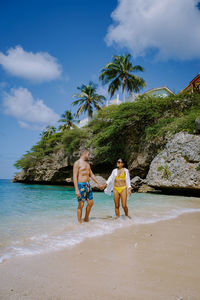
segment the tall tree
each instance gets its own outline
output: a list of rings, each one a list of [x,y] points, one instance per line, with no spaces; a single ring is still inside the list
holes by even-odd
[[[46,138],[53,135],[56,131],[56,128],[53,126],[49,126],[49,124],[43,132],[42,132],[41,136]]]
[[[123,100],[125,103],[125,95],[126,89],[129,93],[136,92],[140,92],[138,91],[146,86],[146,84],[143,78],[139,77],[132,73],[139,71],[143,72],[144,70],[143,66],[137,65],[133,66],[132,62],[131,61],[131,54],[126,54],[128,55],[116,56],[113,57],[113,61],[109,63],[103,68],[99,77],[103,84],[109,84],[108,89],[109,94],[111,99],[112,97],[117,90],[121,87],[122,87],[123,96]]]
[[[90,121],[92,117],[94,108],[98,110],[100,110],[102,105],[106,99],[103,95],[100,95],[96,93],[97,85],[90,81],[88,85],[84,85],[84,84],[76,88],[81,92],[73,95],[73,96],[77,98],[72,104],[73,106],[78,105],[79,105],[79,107],[76,114],[77,117],[81,117],[80,116],[83,112],[87,112],[88,114],[88,121]]]
[[[79,121],[75,119],[73,113],[72,115],[71,111],[68,110],[64,112],[65,113],[61,115],[61,119],[57,122],[62,122],[63,124],[59,126],[58,130],[59,129],[61,131],[68,130],[73,128],[76,127],[75,123]]]

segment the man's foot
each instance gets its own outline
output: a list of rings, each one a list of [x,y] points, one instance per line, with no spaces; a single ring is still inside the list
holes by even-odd
[[[84,222],[89,222],[89,219],[88,218],[84,218]]]
[[[127,215],[126,217],[129,217],[127,218],[132,219],[131,216]]]

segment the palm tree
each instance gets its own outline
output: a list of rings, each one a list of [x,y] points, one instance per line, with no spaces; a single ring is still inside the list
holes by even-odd
[[[79,117],[82,113],[87,111],[88,113],[88,121],[90,121],[92,117],[93,113],[93,109],[95,108],[98,110],[102,109],[101,108],[100,104],[103,104],[106,99],[103,95],[100,95],[96,93],[97,85],[95,85],[91,80],[88,85],[84,85],[84,84],[79,87],[76,88],[79,90],[80,90],[80,94],[78,93],[72,96],[77,98],[79,98],[72,103],[73,106],[78,105],[79,105],[79,107],[77,111],[76,116]]]
[[[74,115],[71,113],[72,112],[68,110],[64,112],[65,113],[61,115],[61,119],[57,122],[62,122],[63,124],[59,126],[58,130],[59,129],[61,131],[68,130],[73,128],[76,127],[75,122],[77,122],[79,121],[74,119]]]
[[[56,131],[56,128],[54,126],[50,126],[48,125],[45,130],[45,131],[42,132],[41,136],[45,138],[46,138],[53,135]]]
[[[112,97],[117,90],[121,87],[122,87],[123,96],[123,100],[125,103],[125,92],[126,90],[130,93],[134,92],[133,91],[137,92],[146,86],[144,79],[133,74],[131,73],[139,71],[143,72],[144,68],[139,65],[137,65],[133,66],[131,62],[131,54],[126,54],[128,55],[116,56],[113,57],[113,61],[109,63],[103,68],[102,72],[99,77],[103,84],[107,84],[110,83],[108,89],[109,94],[111,99]]]

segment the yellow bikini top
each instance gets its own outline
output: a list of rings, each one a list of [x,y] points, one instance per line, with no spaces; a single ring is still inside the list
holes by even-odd
[[[126,177],[125,171],[124,171],[118,176],[116,176],[116,179],[124,179],[125,181]]]

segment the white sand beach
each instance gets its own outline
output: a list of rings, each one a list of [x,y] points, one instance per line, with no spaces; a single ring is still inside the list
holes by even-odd
[[[191,213],[182,215],[174,219],[162,221],[153,224],[139,225],[134,225],[127,228],[119,229],[108,235],[87,239],[83,242],[71,248],[47,254],[13,258],[0,264],[0,299],[5,300],[12,299],[49,300],[106,299],[126,300],[130,299],[141,300],[200,300],[200,261],[199,257],[200,249],[200,213]]]

